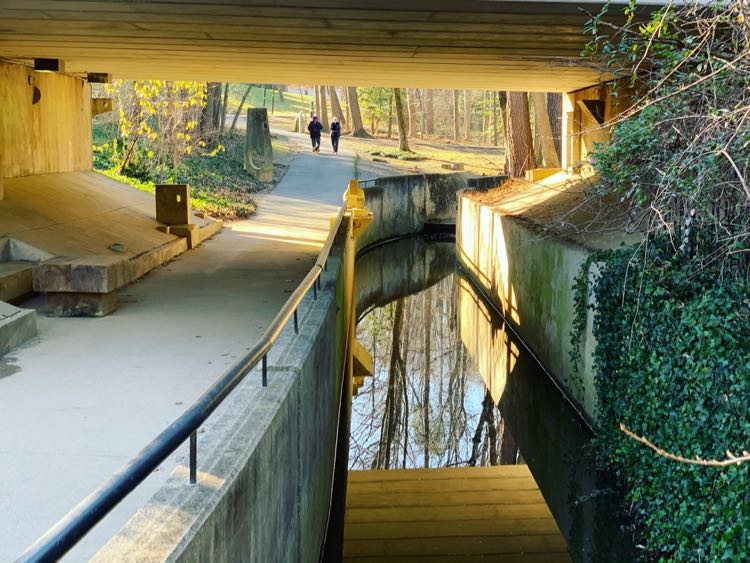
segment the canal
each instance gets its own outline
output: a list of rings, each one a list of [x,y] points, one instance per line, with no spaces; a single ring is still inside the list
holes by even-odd
[[[523,560],[625,561],[638,559],[620,490],[594,464],[594,437],[548,373],[455,264],[455,241],[409,238],[378,246],[357,257],[358,339],[373,358],[375,372],[360,385],[353,400],[349,458],[349,487],[344,554],[347,561],[394,560],[445,561],[506,560],[516,550]],[[394,477],[405,469],[406,482]],[[363,538],[369,538],[375,547],[370,551]],[[428,506],[420,513],[417,504],[426,502]],[[441,520],[440,527],[431,525],[433,519]]]

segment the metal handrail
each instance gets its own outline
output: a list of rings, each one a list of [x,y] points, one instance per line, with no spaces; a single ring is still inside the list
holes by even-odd
[[[190,438],[190,483],[196,483],[196,453],[198,428],[257,364],[262,361],[262,385],[267,386],[267,363],[266,356],[291,317],[294,316],[295,333],[298,331],[297,308],[312,286],[316,299],[320,275],[326,268],[328,258],[337,233],[342,223],[346,207],[342,205],[318,257],[310,271],[290,296],[252,350],[239,360],[191,406],[122,468],[83,500],[51,528],[21,555],[18,562],[57,561],[74,546],[103,518],[179,447]]]

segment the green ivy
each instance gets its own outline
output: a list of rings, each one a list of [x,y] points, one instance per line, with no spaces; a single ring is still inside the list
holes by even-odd
[[[750,464],[721,468],[690,465],[666,459],[619,431],[620,423],[669,452],[688,458],[725,459],[727,449],[737,453],[750,448],[750,287],[745,282],[723,278],[719,270],[708,268],[698,258],[675,253],[668,241],[654,236],[638,247],[596,254],[583,265],[576,281],[576,332],[572,335],[574,347],[585,328],[588,291],[594,292],[594,335],[598,343],[593,356],[599,415],[598,445],[602,461],[615,470],[627,488],[629,498],[642,516],[644,541],[652,556],[665,561],[746,561],[750,559]],[[602,265],[591,289],[587,284],[590,261],[596,261]]]

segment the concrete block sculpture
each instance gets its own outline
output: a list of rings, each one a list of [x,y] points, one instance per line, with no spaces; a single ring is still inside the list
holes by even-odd
[[[245,151],[245,170],[261,182],[271,182],[273,178],[273,157],[267,110],[263,108],[249,108],[247,115],[246,144]]]

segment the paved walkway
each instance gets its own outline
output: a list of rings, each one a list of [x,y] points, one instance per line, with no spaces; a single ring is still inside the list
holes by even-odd
[[[0,561],[13,560],[33,541],[125,463],[194,401],[225,369],[250,348],[314,262],[347,183],[354,173],[354,156],[345,150],[337,156],[325,151],[316,155],[303,153],[296,158],[276,190],[261,200],[258,214],[248,220],[231,224],[218,236],[121,291],[122,308],[103,319],[58,319],[39,316],[39,337],[0,360]],[[72,553],[69,560],[86,561],[162,483],[184,451],[180,451],[93,531]],[[308,151],[301,136],[297,142]]]

